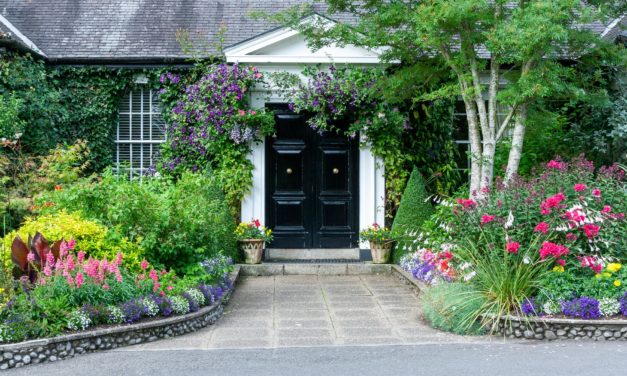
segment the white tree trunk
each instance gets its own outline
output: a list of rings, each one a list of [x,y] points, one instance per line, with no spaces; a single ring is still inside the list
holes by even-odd
[[[509,183],[513,177],[517,174],[522,153],[524,137],[525,133],[527,116],[527,104],[523,104],[519,107],[515,122],[512,140],[512,145],[509,154],[505,177],[505,184]]]
[[[482,171],[481,164],[482,153],[483,153],[480,133],[479,128],[479,124],[477,111],[475,107],[475,103],[466,95],[467,92],[462,95],[464,100],[469,133],[471,166],[470,171],[470,195],[472,196],[480,192],[482,178],[481,175]]]

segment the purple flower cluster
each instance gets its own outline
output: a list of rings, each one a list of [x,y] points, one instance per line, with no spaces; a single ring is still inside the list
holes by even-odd
[[[619,299],[620,305],[620,312],[623,314],[621,315],[627,316],[627,292],[625,292],[625,294]]]
[[[522,303],[521,306],[521,310],[524,315],[532,315],[536,316],[541,314],[541,309],[535,300],[535,298],[531,297],[533,298],[525,298]]]
[[[188,293],[183,291],[182,296],[188,301],[189,305],[189,312],[194,312],[198,311],[200,307],[198,301]]]
[[[173,121],[167,130],[170,147],[167,156],[170,161],[164,165],[172,170],[180,165],[195,164],[209,153],[211,143],[224,135],[237,144],[254,139],[257,130],[245,121],[252,116],[245,116],[242,110],[245,93],[255,82],[261,82],[262,75],[256,68],[224,64],[212,66],[209,72],[197,81],[180,89],[180,98],[172,108]],[[179,83],[179,77],[170,73],[161,76],[161,83]]]
[[[160,312],[162,316],[167,317],[171,315],[173,311],[171,301],[169,297],[165,296],[155,295],[151,295],[150,298],[151,299],[156,303],[159,308]]]
[[[593,298],[584,296],[583,297],[577,298],[567,301],[562,302],[562,311],[564,315],[571,317],[586,319],[597,319],[601,317],[601,314],[599,308],[599,301]]]
[[[119,307],[122,311],[124,315],[124,322],[130,324],[140,320],[143,312],[144,311],[144,307],[143,303],[141,299],[134,299],[120,304]]]

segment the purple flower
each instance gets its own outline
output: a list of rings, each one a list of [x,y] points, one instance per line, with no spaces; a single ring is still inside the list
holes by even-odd
[[[625,294],[619,299],[620,305],[620,312],[625,316],[627,316],[627,292],[625,292]]]
[[[529,299],[527,298],[526,297],[523,301],[521,305],[521,310],[524,315],[540,315],[541,311],[540,307],[537,304],[534,298],[533,297]]]
[[[124,322],[129,324],[140,320],[144,308],[140,299],[134,299],[121,304],[120,303],[119,307],[122,311],[124,315]]]
[[[577,298],[567,301],[562,302],[562,311],[564,315],[571,317],[587,319],[597,319],[601,317],[601,314],[599,310],[599,302],[595,299],[590,297],[582,296],[584,297]]]

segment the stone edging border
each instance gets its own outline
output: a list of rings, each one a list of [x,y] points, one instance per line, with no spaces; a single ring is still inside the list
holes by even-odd
[[[215,323],[221,315],[227,302],[230,298],[233,290],[231,290],[212,305],[204,307],[195,312],[183,315],[157,319],[130,325],[120,325],[68,334],[55,337],[31,340],[22,342],[0,345],[0,369],[16,368],[31,364],[51,362],[81,354],[112,349],[125,346],[154,341],[161,338],[167,338],[192,332]],[[240,266],[236,265],[230,277],[234,287],[240,272]]]
[[[612,341],[627,341],[627,320],[622,319],[612,320],[590,320],[559,318],[549,318],[508,316],[500,318],[497,333],[509,338],[531,339],[542,340],[573,339],[577,340],[586,339],[591,339],[597,341],[601,341],[605,340]],[[510,326],[505,322],[509,320]]]
[[[627,341],[627,320],[620,319],[616,320],[588,320],[560,318],[525,317],[510,316],[501,318],[496,333],[509,338],[541,340],[573,339],[577,340],[590,339],[598,341],[606,340],[611,341]],[[416,279],[397,265],[391,265],[391,273],[396,276],[404,283],[409,285],[417,296],[429,287]],[[511,322],[511,326],[506,324],[507,319]]]

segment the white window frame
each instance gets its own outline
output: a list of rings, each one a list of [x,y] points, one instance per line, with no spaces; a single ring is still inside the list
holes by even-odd
[[[115,155],[115,169],[118,174],[122,171],[128,174],[130,178],[138,177],[141,179],[147,170],[147,166],[144,163],[144,148],[149,147],[150,162],[148,166],[154,165],[153,157],[161,145],[167,141],[167,135],[164,128],[163,138],[153,138],[153,119],[163,121],[161,110],[157,104],[155,107],[155,99],[156,92],[152,89],[141,87],[130,90],[125,94],[125,99],[128,95],[128,111],[118,110],[118,120],[115,141],[116,146]],[[128,117],[128,139],[120,139],[120,119],[123,117]],[[133,140],[133,116],[139,116],[140,132],[140,140]],[[120,145],[129,145],[129,165],[123,165],[128,162],[120,159],[120,155]],[[139,111],[133,109],[133,99],[134,95],[140,95]],[[148,102],[148,112],[144,112],[144,91],[149,91]],[[134,152],[139,154],[140,166],[133,166],[133,159]],[[144,115],[148,115],[148,125],[144,124]],[[144,135],[144,130],[148,130],[148,135]],[[165,129],[165,123],[163,125]]]

